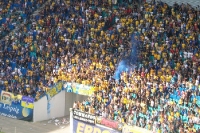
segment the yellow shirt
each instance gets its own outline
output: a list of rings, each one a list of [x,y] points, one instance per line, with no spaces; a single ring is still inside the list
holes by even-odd
[[[162,91],[163,93],[163,86],[161,86],[159,88],[161,93]]]
[[[124,104],[127,104],[127,98],[124,98],[123,101]]]
[[[146,12],[145,17],[146,20],[149,16]]]
[[[58,79],[56,78],[54,78],[54,83],[57,83]]]
[[[177,117],[181,116],[180,115],[179,111],[178,113],[177,111],[175,115],[177,116],[175,117]]]
[[[158,128],[157,133],[161,133],[161,130],[159,129]]]
[[[80,109],[81,107],[81,111],[85,111],[85,109],[84,105],[81,105]]]
[[[139,21],[135,21],[135,25],[138,26],[139,25]]]
[[[165,76],[163,75],[160,77],[162,81],[165,81]]]
[[[161,58],[160,54],[157,54],[156,58],[157,56],[157,60],[160,60]]]
[[[182,46],[184,49],[186,45],[184,44],[182,44]]]

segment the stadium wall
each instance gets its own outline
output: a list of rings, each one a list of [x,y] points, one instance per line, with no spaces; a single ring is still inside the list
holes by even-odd
[[[63,91],[57,94],[57,95],[53,97],[52,97],[48,102],[47,97],[43,97],[38,101],[34,103],[34,109],[33,118],[33,122],[41,121],[50,119],[54,117],[61,117],[65,115],[65,91]]]
[[[180,4],[184,3],[185,4],[189,3],[188,4],[194,7],[198,7],[196,6],[200,5],[200,0],[160,0],[165,3],[166,3],[171,6],[176,2],[176,3]],[[153,0],[146,0],[146,2],[150,2]],[[159,0],[154,0],[157,1],[161,1]]]
[[[52,119],[52,118],[61,117],[65,116],[70,115],[69,107],[70,108],[72,107],[74,102],[77,101],[82,101],[88,98],[88,96],[85,96],[68,92],[67,92],[63,90],[63,91],[60,92],[53,97],[49,99],[45,96],[41,98],[41,99],[34,103],[33,118],[33,122],[35,122]]]

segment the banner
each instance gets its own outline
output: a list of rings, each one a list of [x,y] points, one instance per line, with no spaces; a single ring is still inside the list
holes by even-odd
[[[14,95],[12,93],[4,91],[2,91],[1,94],[1,101],[2,103],[11,105],[12,104],[12,100],[14,97]]]
[[[76,83],[72,83],[66,82],[63,84],[63,89],[67,91],[65,92],[72,92],[78,94],[87,96],[91,96],[93,94],[94,90],[92,86],[85,85]]]
[[[56,85],[55,85],[51,87],[47,87],[47,91],[48,90],[45,95],[47,96],[47,99],[50,99],[63,90],[65,90],[67,92],[72,92],[78,94],[87,96],[91,96],[92,95],[94,91],[94,87],[86,85],[76,83],[72,83],[63,81],[58,82]],[[44,95],[41,95],[43,96],[40,96],[41,99]]]
[[[73,133],[121,133],[115,130],[111,129],[101,126],[95,125],[96,126],[89,124],[87,124],[83,122],[73,119]]]
[[[65,92],[72,92],[72,83],[67,82],[63,84],[63,89],[67,91]]]
[[[53,87],[47,91],[47,95],[51,96],[49,97],[51,98],[57,94],[57,92],[56,87]]]
[[[29,108],[32,109],[34,108],[34,98],[33,98],[26,96],[22,96],[21,105],[23,107]]]
[[[74,109],[73,110],[73,115],[74,119],[76,119],[87,123],[94,124],[96,123],[96,116],[93,114],[91,114],[84,112]]]
[[[25,108],[21,106],[21,104],[20,100],[16,101],[12,101],[12,103],[10,104],[5,104],[0,102],[0,115],[7,117],[8,117],[21,120],[31,121],[33,117],[33,109]]]
[[[123,127],[122,132],[123,133],[152,133],[152,132],[146,129],[140,127],[134,126],[127,126],[127,125]]]
[[[50,114],[51,106],[50,102],[51,98],[55,96],[57,94],[63,90],[63,82],[61,81],[57,83],[57,84],[47,90],[49,91],[46,92],[47,102],[47,114]]]
[[[50,87],[46,93],[50,98],[51,98],[60,92],[63,88],[63,82],[58,82],[57,84],[52,87]]]
[[[107,119],[102,117],[97,117],[96,120],[97,123],[103,125],[107,127],[109,127],[113,129],[115,129],[121,131],[123,126],[123,124],[119,122],[112,120]]]
[[[72,83],[72,92],[78,94],[82,95],[91,96],[93,94],[94,90],[92,86],[89,86],[81,84],[76,83]]]
[[[63,82],[58,82],[56,86],[55,86],[57,90],[57,93],[61,91],[63,88]]]

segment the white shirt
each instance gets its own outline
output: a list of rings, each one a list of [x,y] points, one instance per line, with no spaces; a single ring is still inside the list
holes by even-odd
[[[154,104],[154,101],[152,99],[151,101],[151,105],[153,108]]]
[[[199,80],[196,80],[195,85],[196,86],[200,85],[199,84]]]
[[[119,23],[117,26],[118,31],[119,29],[120,27],[121,29],[121,25]]]
[[[107,114],[106,116],[106,112],[103,111],[102,113],[102,117],[105,117],[106,119]]]
[[[184,52],[184,58],[187,58],[188,57],[188,53],[186,52]]]
[[[113,5],[114,4],[117,4],[117,0],[112,0]]]

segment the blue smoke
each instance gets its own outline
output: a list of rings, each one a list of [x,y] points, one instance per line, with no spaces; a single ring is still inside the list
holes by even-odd
[[[119,80],[120,79],[120,75],[121,73],[127,71],[125,72],[129,71],[129,66],[127,60],[128,59],[124,59],[121,61],[120,62],[118,65],[117,69],[115,71],[114,78],[115,80]]]
[[[133,66],[137,64],[138,57],[137,59],[138,55],[138,51],[137,48],[138,42],[135,38],[136,35],[133,34],[131,37],[131,41],[132,47],[131,52],[129,56],[125,58],[120,61],[116,70],[115,71],[114,78],[115,80],[119,80],[120,78],[120,74],[123,72],[130,72],[131,68],[134,69],[135,69],[135,66]]]

